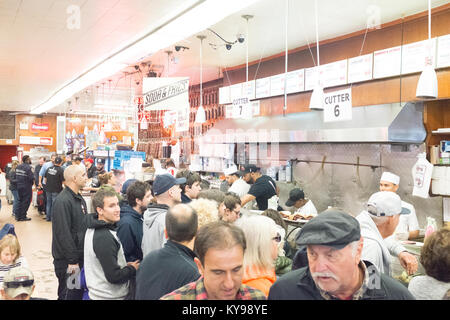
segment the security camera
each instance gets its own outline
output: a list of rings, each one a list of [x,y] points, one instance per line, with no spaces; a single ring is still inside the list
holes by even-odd
[[[175,46],[175,49],[177,52],[180,51],[181,47],[179,46]]]
[[[237,37],[237,41],[238,39],[239,43],[243,43],[245,40],[245,38],[243,34],[238,34]]]
[[[134,66],[135,70],[139,70],[139,66],[137,65]]]
[[[231,44],[226,44],[226,48],[227,50],[231,50],[232,46]]]
[[[137,86],[140,84],[140,81],[136,80],[135,82]]]

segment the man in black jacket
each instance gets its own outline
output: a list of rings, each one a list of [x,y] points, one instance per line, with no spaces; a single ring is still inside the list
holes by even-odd
[[[87,224],[88,228],[85,235],[84,244],[84,255],[86,283],[89,291],[89,298],[93,300],[121,300],[134,298],[134,292],[130,292],[130,288],[135,279],[136,271],[139,267],[139,261],[130,262],[126,262],[125,257],[121,243],[116,234],[116,224],[120,219],[120,211],[119,202],[115,191],[106,189],[101,189],[93,196],[93,205],[97,213],[87,215]]]
[[[379,272],[371,263],[360,260],[363,246],[359,222],[350,214],[332,209],[320,213],[317,217],[310,220],[301,230],[296,243],[307,246],[308,266],[289,272],[277,280],[270,289],[268,300],[414,300],[414,298],[404,286],[397,281]]]
[[[163,248],[150,252],[144,259],[137,274],[136,283],[136,300],[156,300],[169,293],[189,283],[197,280],[200,276],[198,269],[194,261],[195,254],[193,250],[194,241],[198,226],[198,219],[197,214],[190,206],[183,204],[178,204],[167,211],[166,218],[166,228],[165,232],[168,239]]]
[[[16,173],[17,189],[19,197],[19,202],[16,214],[16,221],[28,221],[32,219],[27,217],[27,211],[30,205],[32,198],[32,189],[34,182],[34,175],[31,168],[31,160],[28,155],[24,155],[22,160],[22,164],[18,165],[16,169]]]
[[[62,161],[62,157],[56,157],[54,161],[54,166],[48,168],[45,174],[46,184],[46,197],[47,201],[46,206],[46,220],[51,222],[53,204],[56,198],[63,189],[64,175],[64,171],[61,167]]]
[[[67,280],[78,276],[83,264],[84,236],[86,229],[85,217],[87,213],[87,208],[86,203],[80,194],[81,188],[85,186],[87,179],[86,172],[82,170],[79,166],[71,165],[65,169],[64,176],[66,188],[56,197],[52,210],[52,254],[54,259],[55,273],[59,283],[58,290],[58,300],[81,300],[83,292],[80,287],[67,288]]]
[[[143,219],[142,214],[144,213],[152,198],[150,185],[148,183],[140,181],[134,181],[126,190],[127,203],[123,203],[120,209],[120,220],[117,224],[118,227],[117,234],[123,246],[125,257],[127,262],[144,259],[141,246],[143,233]]]

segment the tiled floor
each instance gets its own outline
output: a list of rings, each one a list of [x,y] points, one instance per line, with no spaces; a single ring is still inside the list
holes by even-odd
[[[28,261],[29,266],[35,277],[35,283],[36,287],[32,297],[44,298],[53,300],[57,299],[57,290],[58,282],[54,273],[53,260],[51,252],[52,230],[51,222],[47,222],[38,212],[36,208],[31,205],[27,215],[33,220],[24,222],[16,222],[12,214],[12,205],[8,205],[5,197],[1,197],[2,203],[2,207],[0,213],[0,229],[6,223],[10,223],[14,224],[16,233],[20,242],[22,253]]]

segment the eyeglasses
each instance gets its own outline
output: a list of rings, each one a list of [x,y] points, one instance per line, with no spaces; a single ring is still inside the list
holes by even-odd
[[[274,240],[279,243],[280,241],[281,243],[282,238],[280,234],[277,233],[277,236],[272,238],[272,240]]]
[[[33,285],[34,284],[34,280],[32,279],[30,280],[16,281],[8,282],[4,282],[5,287],[8,288],[14,289],[19,287],[21,286],[25,287],[29,287]]]

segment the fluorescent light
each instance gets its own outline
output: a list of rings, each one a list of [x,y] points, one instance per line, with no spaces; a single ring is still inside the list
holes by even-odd
[[[152,25],[152,29],[149,35],[141,40],[126,46],[115,54],[107,58],[107,60],[83,75],[65,84],[56,92],[42,103],[33,107],[30,113],[37,114],[45,112],[59,105],[71,97],[78,92],[95,83],[103,79],[116,73],[131,64],[161,49],[166,48],[178,41],[183,40],[205,29],[231,15],[257,2],[259,0],[208,0],[198,3],[199,1],[194,0],[184,3],[184,5],[174,12],[161,19],[161,23],[156,26]]]

